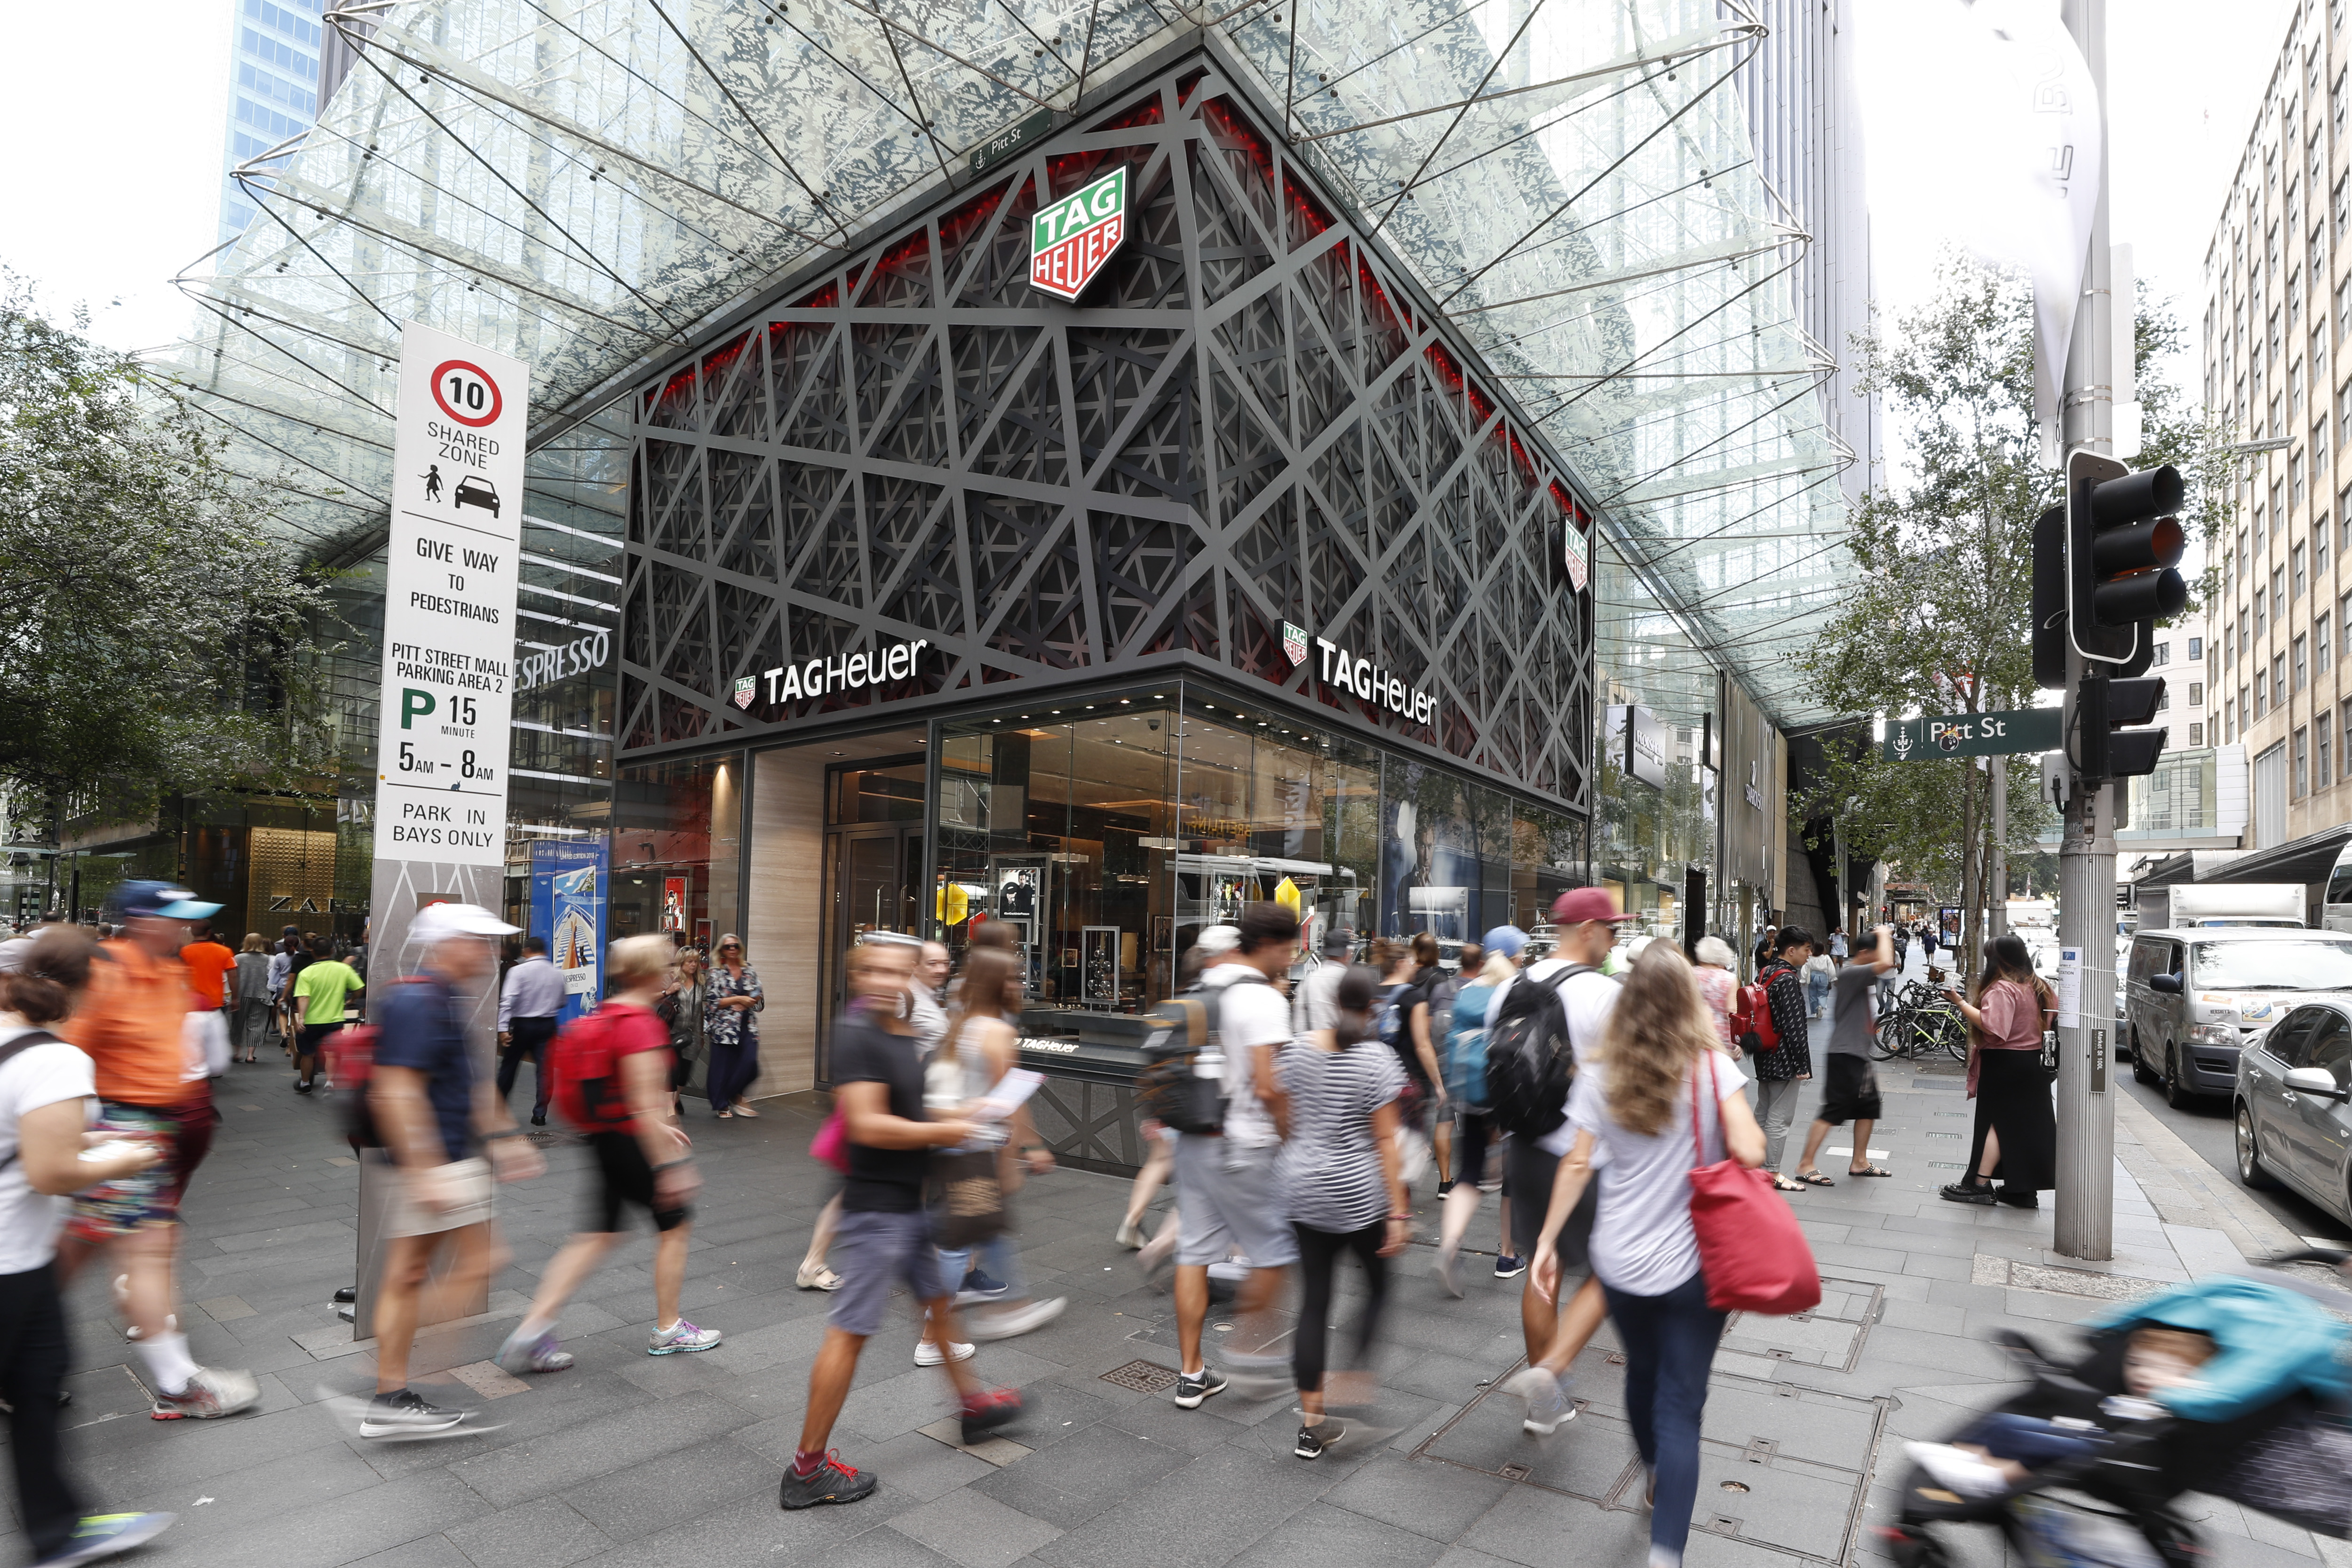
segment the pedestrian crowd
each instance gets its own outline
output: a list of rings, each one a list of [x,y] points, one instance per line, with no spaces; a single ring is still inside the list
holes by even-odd
[[[1343,1448],[1379,1398],[1371,1370],[1422,1181],[1433,1179],[1439,1216],[1427,1267],[1444,1293],[1463,1296],[1463,1258],[1487,1195],[1496,1196],[1494,1276],[1518,1283],[1525,1364],[1502,1384],[1528,1434],[1550,1435],[1575,1417],[1571,1366],[1605,1321],[1623,1347],[1626,1413],[1648,1479],[1654,1565],[1679,1563],[1695,1503],[1707,1369],[1727,1313],[1692,1205],[1698,1167],[1761,1172],[1783,1194],[1888,1175],[1868,1146],[1881,1107],[1871,1051],[1877,980],[1899,963],[1893,927],[1855,941],[1769,925],[1743,984],[1740,954],[1722,940],[1620,942],[1628,915],[1600,888],[1561,894],[1541,934],[1504,924],[1447,954],[1430,934],[1371,941],[1328,930],[1302,975],[1298,914],[1278,902],[1250,904],[1181,955],[1176,994],[1157,1008],[1137,1093],[1147,1153],[1114,1239],[1172,1285],[1179,1355],[1173,1405],[1295,1394],[1299,1460]],[[655,1234],[648,1355],[722,1349],[680,1311],[700,1179],[684,1118],[690,1094],[718,1121],[754,1117],[763,985],[731,933],[705,953],[666,934],[623,938],[610,948],[603,998],[573,996],[541,941],[471,905],[425,905],[406,931],[415,973],[368,982],[365,951],[293,931],[228,948],[205,924],[218,908],[167,883],[131,883],[112,941],[55,926],[0,947],[0,1384],[8,1392],[21,1512],[41,1563],[91,1561],[153,1537],[169,1514],[87,1513],[58,1443],[64,1287],[94,1260],[103,1268],[160,1419],[220,1419],[257,1402],[251,1374],[196,1364],[174,1314],[178,1209],[212,1137],[212,1079],[277,1047],[302,1094],[331,1089],[351,1144],[389,1178],[383,1254],[366,1306],[377,1348],[373,1390],[345,1404],[364,1440],[463,1435],[471,1417],[411,1385],[417,1327],[461,1315],[509,1258],[494,1218],[496,1186],[543,1174],[546,1160],[509,1104],[529,1064],[533,1128],[555,1116],[586,1148],[581,1221],[494,1359],[512,1375],[564,1373],[563,1312],[644,1213]],[[1005,922],[977,922],[965,952],[879,931],[851,947],[827,1057],[835,1105],[811,1152],[835,1173],[795,1282],[831,1296],[794,1458],[779,1483],[784,1509],[856,1501],[878,1483],[830,1445],[856,1368],[902,1288],[915,1305],[914,1363],[946,1376],[966,1444],[1017,1425],[1022,1395],[981,1377],[978,1344],[1038,1331],[1065,1310],[1025,1285],[1016,1215],[1023,1183],[1055,1166],[1026,1103],[1038,1078],[1020,1066],[1024,966]],[[1978,1143],[1955,1201],[2029,1203],[2048,1176],[2047,1096],[2030,1091],[2048,997],[2013,939],[1993,942],[1968,1015]],[[1793,1168],[1783,1169],[1799,1090],[1816,1072],[1808,1024],[1827,1009],[1822,1096]],[[1213,1280],[1231,1287],[1234,1321],[1213,1365],[1203,1341]],[[496,1068],[478,1073],[469,1021],[496,1006]],[[1839,1128],[1853,1144],[1837,1176],[1817,1163]],[[1362,1278],[1334,1335],[1343,1262]],[[1145,1228],[1161,1184],[1174,1202],[1154,1235]],[[520,936],[520,958],[498,974],[500,945]]]

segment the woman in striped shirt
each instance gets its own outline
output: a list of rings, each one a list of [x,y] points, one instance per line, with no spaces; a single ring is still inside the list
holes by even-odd
[[[1287,1109],[1276,1178],[1299,1244],[1302,1293],[1294,1342],[1294,1369],[1303,1419],[1294,1449],[1298,1458],[1313,1459],[1339,1439],[1345,1426],[1325,1415],[1326,1344],[1335,1266],[1342,1250],[1353,1251],[1367,1275],[1368,1299],[1356,1331],[1356,1366],[1364,1368],[1387,1293],[1388,1260],[1409,1240],[1411,1217],[1396,1149],[1397,1100],[1407,1080],[1398,1058],[1372,1032],[1370,1011],[1382,980],[1375,968],[1355,964],[1342,977],[1336,994],[1337,1025],[1292,1041],[1278,1057],[1278,1074]]]

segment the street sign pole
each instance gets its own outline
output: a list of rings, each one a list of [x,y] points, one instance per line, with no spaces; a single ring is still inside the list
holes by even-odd
[[[2074,986],[2062,985],[2057,1120],[2056,1205],[2053,1250],[2068,1257],[2102,1262],[2113,1257],[2113,1102],[2106,1087],[2113,1049],[2115,851],[2112,810],[2104,779],[2086,785],[2078,777],[2064,812],[2060,857],[2060,944],[2079,953],[2079,978]],[[2101,179],[2080,300],[2065,368],[2061,415],[2062,453],[2084,448],[2106,456],[2113,447],[2112,310],[2106,167],[2105,0],[2063,0],[2062,17],[2081,49],[2100,102]],[[2084,739],[2074,722],[2077,696],[2091,666],[2070,637],[2067,653],[2067,741],[2077,759]],[[2106,715],[2095,714],[2103,740]],[[2120,318],[2127,331],[2134,318]]]

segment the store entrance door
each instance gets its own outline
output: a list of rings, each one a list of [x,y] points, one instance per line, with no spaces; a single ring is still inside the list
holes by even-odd
[[[920,936],[922,931],[924,868],[922,824],[919,821],[832,828],[826,834],[824,907],[828,1005],[824,1018],[825,1031],[846,1000],[845,958],[850,948],[870,931],[884,931]]]

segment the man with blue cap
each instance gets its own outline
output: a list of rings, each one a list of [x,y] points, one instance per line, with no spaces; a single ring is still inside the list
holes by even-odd
[[[149,1375],[155,1419],[214,1418],[248,1408],[259,1400],[258,1384],[249,1373],[203,1368],[194,1363],[175,1321],[173,1268],[180,1231],[179,1209],[190,1179],[208,1152],[216,1119],[201,1048],[191,1060],[184,1019],[199,1004],[178,953],[191,941],[192,922],[208,918],[221,908],[175,883],[136,879],[121,886],[111,901],[120,910],[119,937],[105,944],[82,1005],[57,1031],[91,1058],[100,1110],[99,1128],[160,1148],[163,1158],[136,1173],[78,1194],[57,1257],[60,1279],[68,1282],[100,1249],[110,1250],[123,1282],[123,1309]]]

